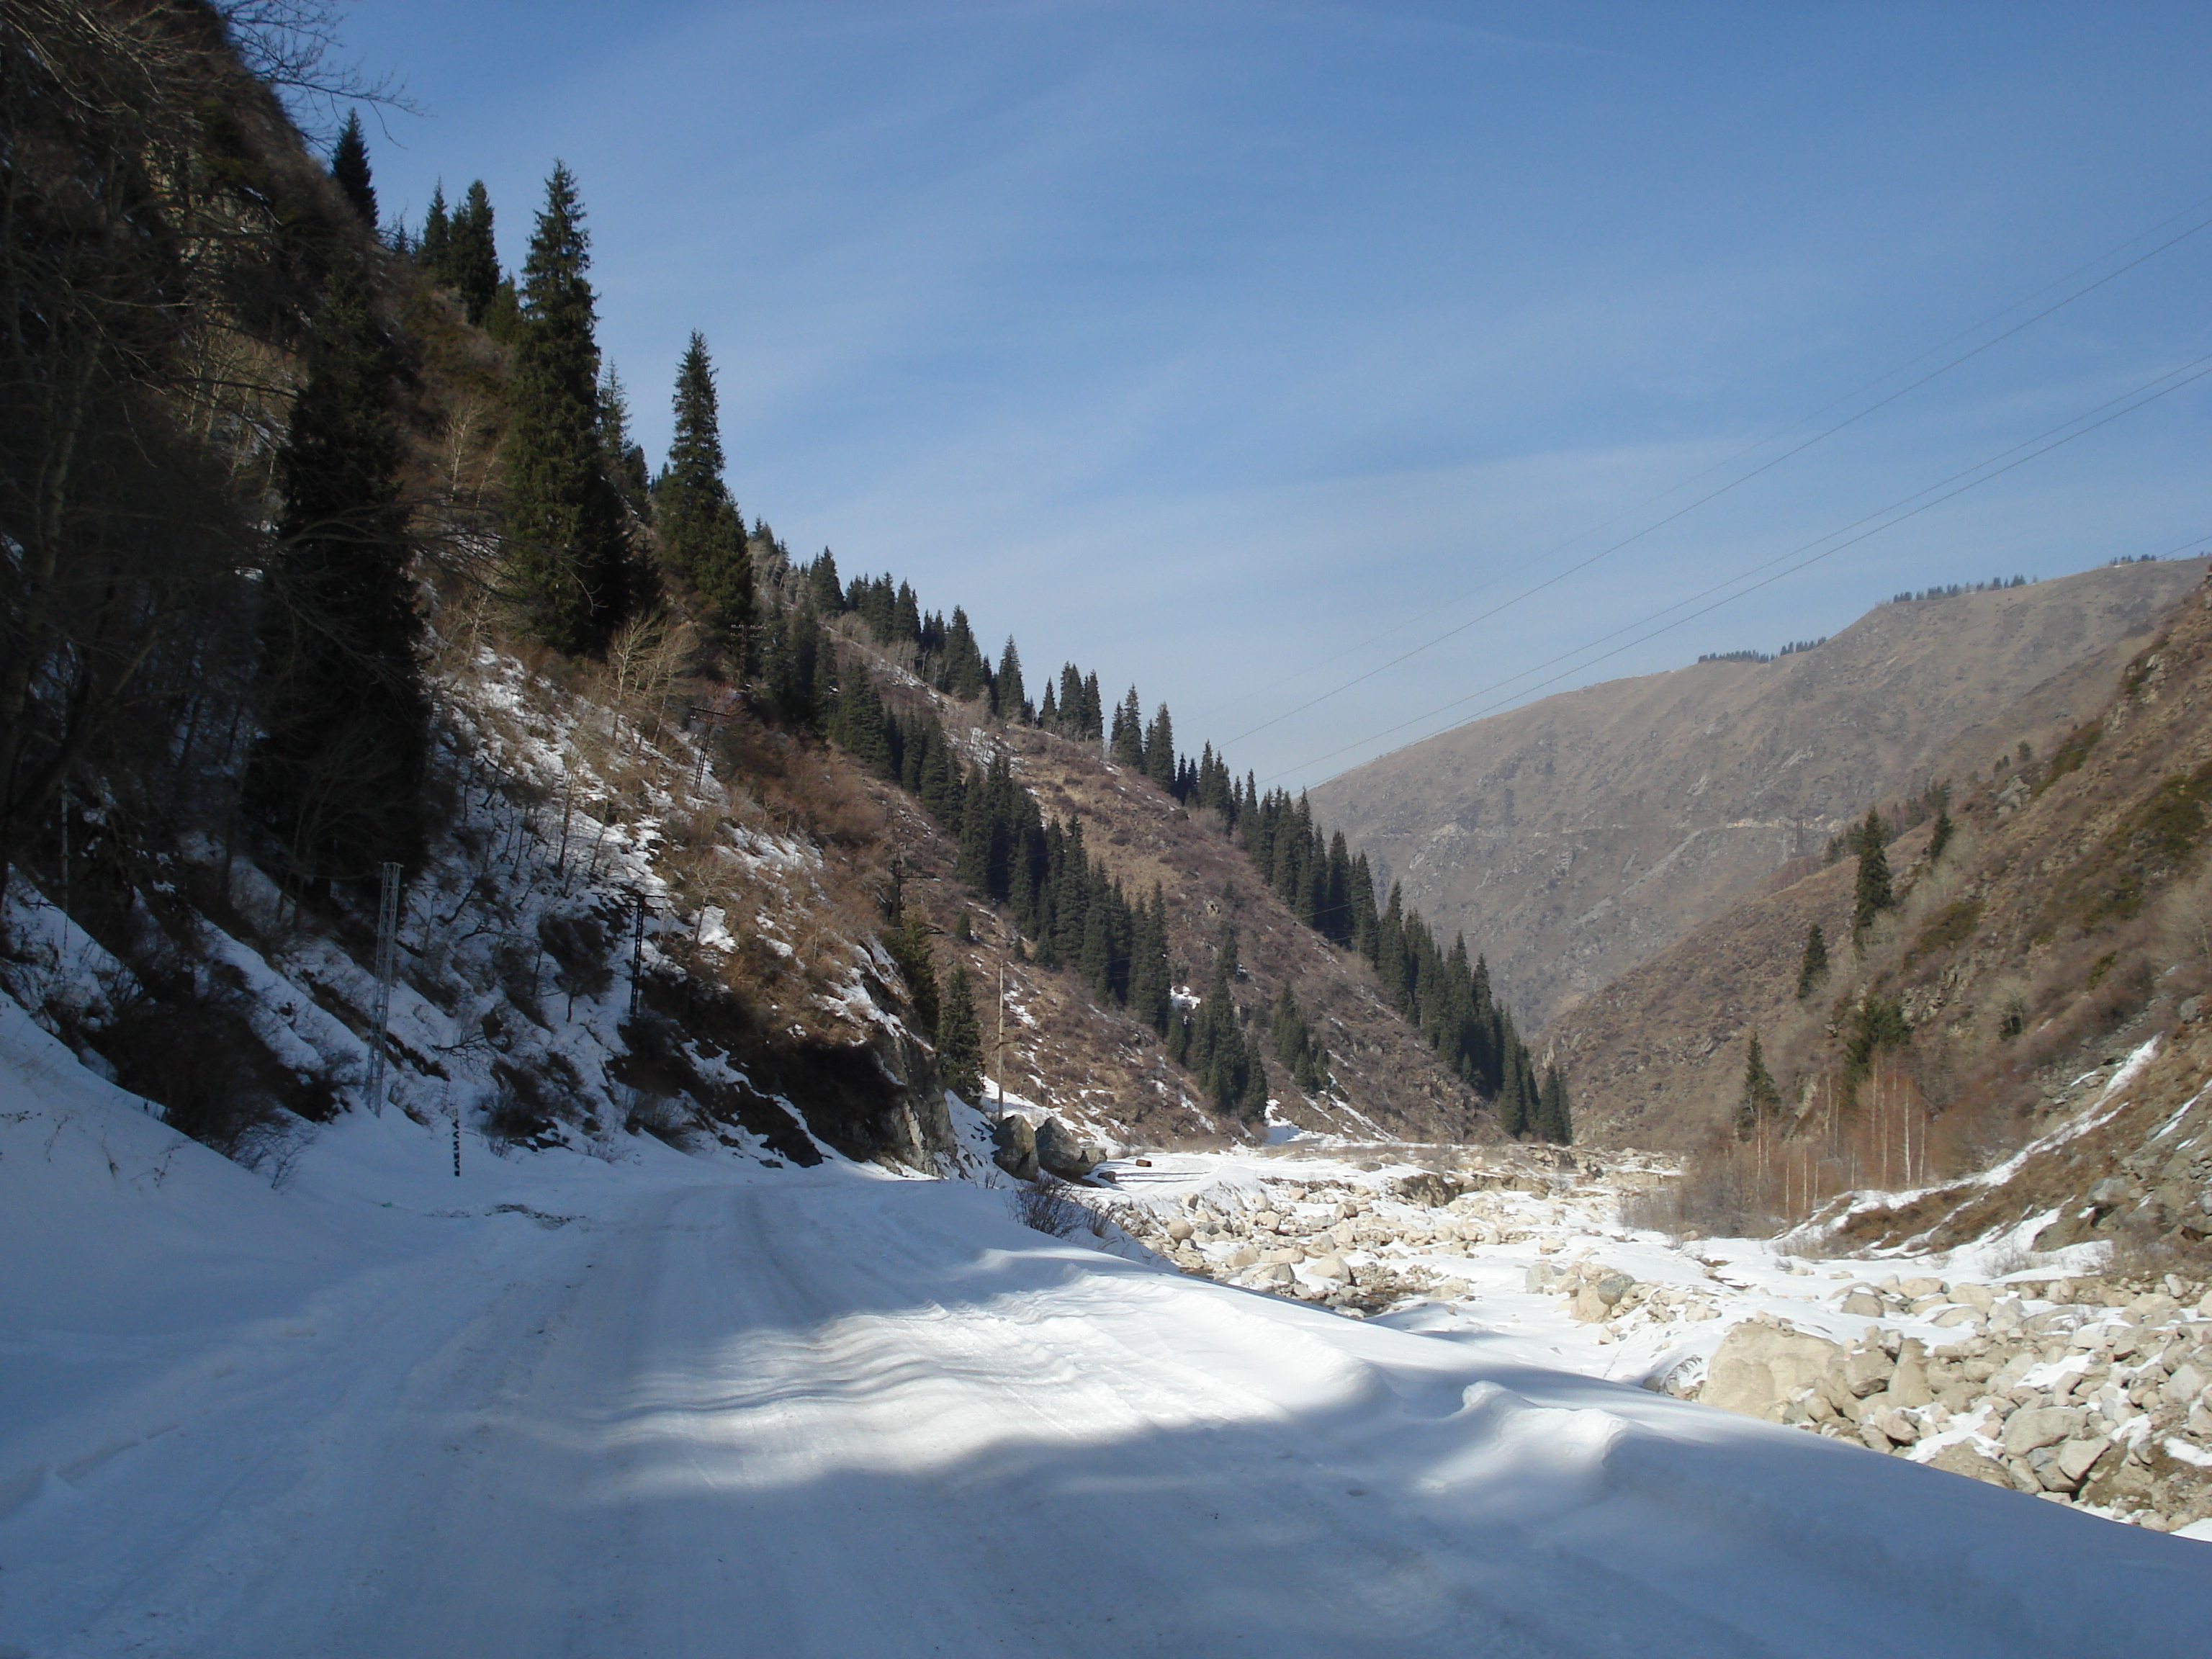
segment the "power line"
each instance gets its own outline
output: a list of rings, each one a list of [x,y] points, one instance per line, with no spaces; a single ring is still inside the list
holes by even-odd
[[[1452,722],[1455,726],[1486,715],[1529,694],[1609,659],[1807,568],[2008,472],[2212,374],[2212,353],[2153,378],[2109,400],[1929,486],[1903,497],[1839,530],[1819,537],[1694,594],[1528,669],[1272,775],[1270,782],[1305,768],[1320,764],[1454,709],[1547,668],[1578,657],[1597,646],[1767,570],[1774,573],[1662,626]],[[1903,511],[1897,510],[1936,490],[1945,491]],[[2043,446],[2022,455],[2017,452],[2039,443]],[[1810,551],[1832,540],[1835,544],[1818,552]],[[2010,454],[2017,457],[2000,465],[1994,465]],[[1773,568],[1796,559],[1783,570]],[[2194,545],[2200,537],[2181,545]]]
[[[1322,703],[1513,607],[1732,491],[1950,372],[2205,229],[2212,222],[2206,218],[1930,371],[1799,443],[1541,582],[1305,702],[1230,738],[1228,743],[1239,742]],[[2203,206],[2206,198],[1939,343],[1896,368],[1885,372],[1772,434],[1589,530],[1560,543],[1449,602],[1455,605],[1539,563],[1558,551],[1632,515],[1768,445],[1790,430],[1814,420],[1972,334]],[[1336,661],[1395,631],[1401,623],[1322,661]],[[1307,668],[1273,683],[1268,690],[1312,671]]]

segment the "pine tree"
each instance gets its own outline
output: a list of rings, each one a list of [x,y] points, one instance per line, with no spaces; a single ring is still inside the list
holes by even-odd
[[[1929,843],[1929,855],[1931,865],[1942,858],[1954,833],[1954,825],[1948,812],[1948,802],[1939,806]]]
[[[623,611],[626,555],[617,494],[605,470],[598,400],[599,367],[593,295],[586,278],[589,246],[572,174],[556,162],[524,270],[524,325],[517,345],[506,445],[507,586],[532,633],[556,648],[574,655],[594,648]]]
[[[1133,685],[1115,711],[1109,756],[1114,763],[1136,771],[1143,771],[1145,760],[1143,722],[1137,690]]]
[[[1749,1140],[1762,1126],[1778,1117],[1781,1106],[1780,1091],[1765,1063],[1759,1036],[1755,1030],[1751,1033],[1747,1045],[1746,1066],[1735,1122],[1738,1139]]]
[[[514,307],[514,297],[511,285],[503,284],[497,258],[492,208],[482,180],[472,181],[461,207],[453,212],[450,227],[445,282],[455,291],[471,323],[499,332],[487,319],[506,285],[509,308]]]
[[[244,789],[246,809],[281,838],[295,875],[309,879],[368,875],[380,862],[420,860],[429,710],[419,660],[420,627],[406,577],[410,552],[398,482],[404,453],[391,404],[398,361],[375,325],[362,274],[344,265],[333,276],[308,343],[307,379],[294,404],[276,471],[284,503],[278,526],[282,554],[269,571],[262,622],[264,732],[250,756]]]
[[[602,462],[626,507],[641,520],[651,520],[650,478],[644,452],[631,436],[626,391],[612,363],[607,363],[599,389]]]
[[[373,231],[378,225],[377,198],[371,181],[371,172],[365,137],[357,112],[350,112],[333,149],[331,164],[331,175],[362,222]]]
[[[1501,1080],[1494,1102],[1501,1131],[1510,1138],[1518,1139],[1531,1128],[1528,1084],[1519,1045],[1510,1042],[1504,1045],[1504,1051]]]
[[[1554,1144],[1563,1146],[1571,1144],[1573,1137],[1571,1109],[1564,1078],[1557,1065],[1547,1065],[1534,1119],[1536,1131],[1544,1139]]]
[[[674,397],[675,426],[668,464],[654,491],[654,527],[665,566],[700,590],[720,627],[735,631],[750,622],[753,606],[752,570],[742,519],[723,479],[726,461],[720,435],[717,392],[703,336],[694,331],[679,369]]]
[[[956,965],[944,987],[937,1038],[939,1071],[945,1088],[972,1104],[981,1102],[982,1077],[982,1049],[968,968]]]
[[[450,285],[451,228],[448,210],[443,194],[441,179],[434,187],[415,254],[416,266],[431,280],[443,285]]]
[[[1895,899],[1885,847],[1885,827],[1877,809],[1871,809],[1857,833],[1859,861],[1856,879],[1852,929],[1853,944],[1862,943],[1867,928],[1879,914],[1893,907]]]
[[[1176,763],[1175,742],[1171,718],[1167,705],[1162,703],[1146,734],[1144,747],[1144,768],[1147,775],[1163,788],[1171,790],[1175,782]]]
[[[1172,1012],[1171,972],[1167,954],[1167,924],[1162,886],[1155,882],[1148,904],[1139,912],[1130,969],[1129,1005],[1133,1013],[1157,1031],[1166,1032]]]
[[[939,1032],[941,1017],[940,991],[931,959],[923,921],[916,910],[906,909],[898,927],[883,937],[886,951],[898,967],[907,987],[911,1029],[933,1036]]]
[[[1013,637],[1010,635],[1006,641],[993,688],[995,711],[1001,719],[1012,723],[1025,723],[1028,718],[1027,700],[1018,652]]]
[[[1816,921],[1809,925],[1802,957],[1796,994],[1799,1000],[1804,1000],[1826,977],[1829,969],[1828,954],[1821,926]]]
[[[1096,743],[1102,741],[1104,735],[1103,708],[1098,677],[1094,672],[1085,678],[1082,685],[1082,710],[1079,729],[1073,734]],[[1068,706],[1063,698],[1063,710]]]

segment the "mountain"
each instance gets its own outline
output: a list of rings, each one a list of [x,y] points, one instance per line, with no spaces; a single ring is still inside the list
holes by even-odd
[[[1947,807],[1952,834],[1938,852],[1935,820],[1905,829],[1894,811],[1881,828],[1895,898],[1853,939],[1863,852],[1741,900],[1563,1015],[1549,1035],[1555,1056],[1577,1078],[1583,1131],[1599,1139],[1696,1146],[1724,1136],[1743,1099],[1749,1037],[1756,1032],[1778,1091],[1769,1164],[1796,1167],[1796,1194],[1760,1198],[1777,1215],[1803,1212],[1840,1187],[1928,1188],[1904,1210],[1923,1243],[1950,1244],[2028,1218],[2086,1215],[2106,1231],[2143,1228],[2161,1248],[2195,1252],[2211,1227],[2187,1158],[2172,1168],[2142,1112],[2164,1120],[2203,1088],[2203,1006],[2212,986],[2212,583],[2203,581],[2162,614],[2121,668],[2110,696],[2038,760],[1958,781]],[[2142,1107],[2111,1135],[2069,1133],[1992,1179],[1973,1174],[2106,1099],[2128,1055],[2141,1049],[2150,1071],[2112,1103]],[[1829,943],[1830,969],[1799,993],[1804,942],[1815,924]],[[1864,1204],[1851,1222],[1854,1237],[1881,1237],[1884,1205]]]
[[[2033,584],[1882,605],[1825,643],[1767,661],[1721,660],[1575,690],[1455,729],[1362,765],[1310,791],[1316,817],[1342,828],[1443,934],[1461,931],[1481,951],[1525,1024],[1540,1027],[1753,890],[1791,857],[1813,853],[1867,802],[1982,765],[2024,740],[2039,749],[2104,701],[2153,618],[2203,576],[2205,560],[2122,564]],[[2008,710],[2029,717],[2025,729],[1995,722]],[[2052,691],[2037,704],[2022,701],[2046,683]]]
[[[644,1135],[714,1157],[809,1165],[838,1157],[940,1172],[965,1169],[986,1082],[1069,1120],[1092,1141],[1261,1138],[1287,1120],[1362,1135],[1458,1139],[1495,1133],[1482,1098],[1387,1000],[1369,963],[1302,924],[1214,815],[1192,816],[1164,783],[1191,769],[1164,738],[1137,769],[1042,726],[1008,656],[994,677],[958,607],[898,651],[872,639],[824,557],[800,572],[764,523],[747,529],[722,478],[710,360],[696,336],[684,370],[681,466],[653,485],[598,355],[575,180],[556,165],[518,293],[489,256],[490,204],[479,186],[410,233],[374,224],[369,159],[357,124],[327,172],[235,46],[293,14],[52,7],[0,33],[0,114],[27,139],[0,271],[53,323],[0,341],[0,541],[19,554],[0,611],[0,990],[178,1128],[272,1178],[321,1126],[386,1107],[510,1147],[570,1146],[614,1157]],[[906,736],[933,748],[928,787],[884,764]]]

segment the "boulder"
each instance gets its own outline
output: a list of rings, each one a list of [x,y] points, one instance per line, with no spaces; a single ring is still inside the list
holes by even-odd
[[[2075,1435],[2087,1414],[2079,1408],[2051,1407],[2024,1407],[2014,1413],[2005,1424],[2002,1443],[2006,1452],[2014,1457],[2023,1457],[2033,1451],[2056,1444]]]
[[[1942,1449],[1926,1461],[1926,1466],[1996,1485],[2009,1486],[2013,1484],[2011,1477],[2002,1465],[1982,1454],[1966,1443],[1955,1443]]]
[[[1605,1273],[1593,1283],[1592,1287],[1599,1300],[1610,1308],[1619,1304],[1634,1287],[1636,1281],[1627,1274],[1615,1271]]]
[[[1844,1362],[1844,1381],[1852,1395],[1863,1398],[1884,1388],[1894,1370],[1893,1361],[1878,1348],[1869,1347],[1852,1350]]]
[[[1035,1130],[1035,1155],[1037,1164],[1053,1175],[1069,1181],[1085,1180],[1104,1158],[1103,1150],[1081,1141],[1075,1133],[1058,1118],[1048,1116]]]
[[[1814,1385],[1843,1350],[1828,1340],[1765,1323],[1747,1322],[1735,1326],[1723,1337],[1709,1365],[1699,1398],[1703,1402],[1747,1415],[1762,1417],[1802,1389]]]
[[[1570,1316],[1581,1322],[1589,1323],[1602,1322],[1609,1316],[1612,1307],[1600,1297],[1595,1286],[1585,1284],[1577,1291],[1568,1304]]]
[[[1003,1117],[993,1128],[994,1161],[1004,1171],[1022,1182],[1036,1181],[1039,1167],[1036,1129],[1027,1120],[1016,1115]]]
[[[1472,1189],[1470,1183],[1432,1171],[1423,1171],[1393,1182],[1393,1190],[1400,1198],[1431,1207],[1443,1207]]]
[[[1916,1339],[1906,1339],[1902,1344],[1894,1370],[1887,1383],[1887,1393],[1894,1405],[1905,1407],[1917,1407],[1929,1404],[1935,1398],[1928,1379],[1923,1346]]]
[[[1878,1318],[1884,1313],[1884,1306],[1879,1297],[1870,1291],[1860,1290],[1852,1291],[1845,1297],[1841,1305],[1842,1312],[1856,1317]]]
[[[2080,1485],[2112,1443],[2107,1437],[2073,1437],[2059,1444],[2056,1456],[2057,1467],[2069,1483],[2069,1490]]]
[[[1351,1270],[1340,1256],[1331,1253],[1305,1263],[1307,1273],[1314,1277],[1337,1282],[1349,1282],[1352,1276]]]
[[[1194,1228],[1189,1221],[1179,1218],[1170,1222],[1166,1228],[1166,1237],[1179,1243],[1189,1240],[1194,1236]]]

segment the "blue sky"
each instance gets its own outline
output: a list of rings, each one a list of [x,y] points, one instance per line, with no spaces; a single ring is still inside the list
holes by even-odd
[[[830,544],[845,572],[893,570],[936,607],[963,603],[987,639],[1017,635],[1033,683],[1068,657],[1174,709],[1182,743],[1224,742],[1233,764],[1295,787],[1508,697],[1832,632],[1898,589],[2020,572],[2049,575],[2212,538],[2212,379],[2195,383],[1809,568],[1599,662],[1650,615],[2212,353],[2212,228],[2203,230],[1820,442],[1492,617],[1484,614],[2212,216],[2204,101],[2212,9],[2177,5],[1657,6],[1312,3],[528,5],[356,0],[345,38],[371,69],[393,70],[429,113],[370,125],[377,187],[387,215],[485,179],[507,262],[519,262],[553,157],[576,172],[593,233],[602,335],[657,465],[676,361],[696,326],[718,362],[732,489],[802,556]],[[1462,623],[1454,637],[1304,709],[1298,706]]]

